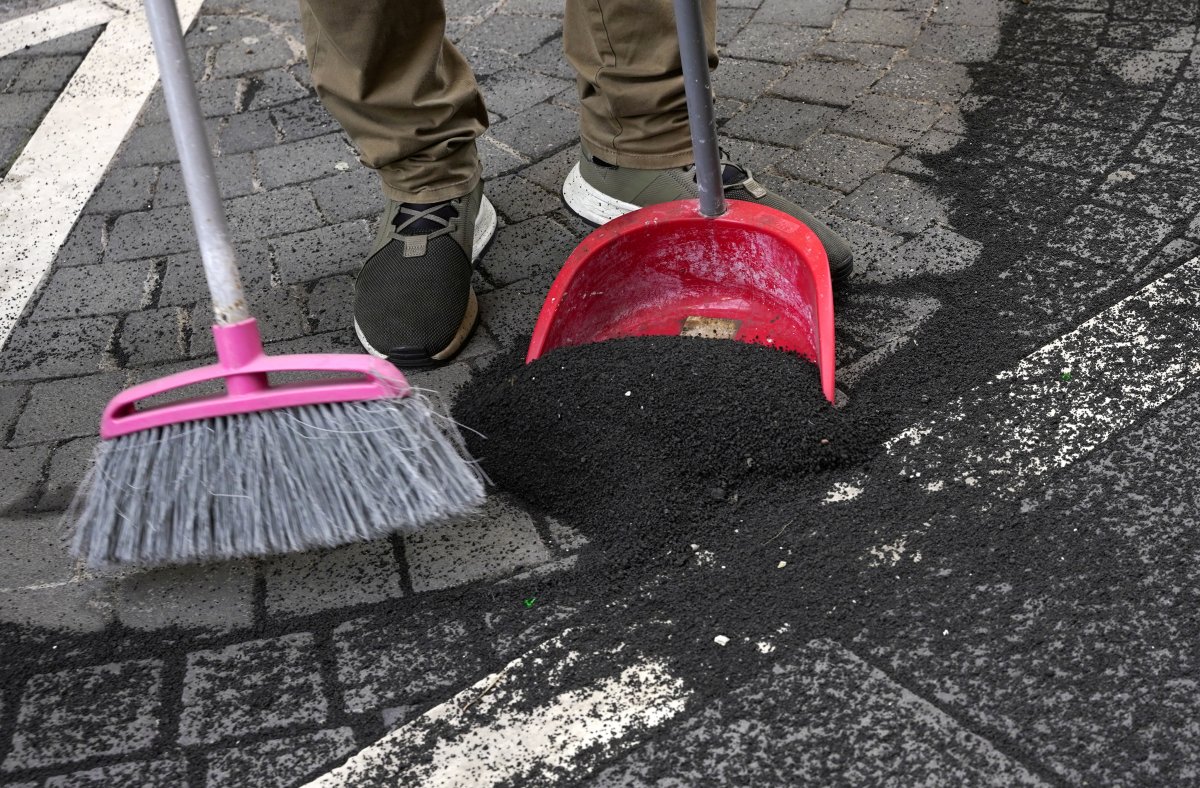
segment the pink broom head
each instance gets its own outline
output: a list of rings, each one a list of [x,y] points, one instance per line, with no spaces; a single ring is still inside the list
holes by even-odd
[[[101,420],[101,437],[107,441],[132,433],[178,423],[267,410],[318,404],[399,398],[409,395],[411,388],[401,372],[387,361],[363,354],[300,354],[269,356],[264,353],[256,321],[251,318],[234,324],[212,326],[219,362],[137,385],[120,393],[108,403]],[[226,393],[187,398],[138,410],[138,402],[190,386],[220,379],[225,381]],[[267,377],[270,373],[345,373],[346,377],[314,379],[271,385]]]

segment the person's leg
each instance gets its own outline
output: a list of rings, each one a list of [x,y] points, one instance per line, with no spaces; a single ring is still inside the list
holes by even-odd
[[[697,195],[682,73],[672,0],[567,0],[563,43],[567,59],[576,70],[581,110],[581,156],[563,184],[563,199],[573,211],[592,224],[601,224],[645,205],[692,197]],[[798,205],[758,184],[748,169],[726,160],[722,171],[728,198],[758,202],[792,215],[810,227],[823,242],[834,279],[844,279],[853,271],[852,251],[842,238]],[[716,0],[700,0],[707,33],[707,52],[710,69],[718,64],[715,36]]]
[[[354,313],[356,334],[366,350],[410,370],[447,361],[463,347],[478,320],[478,304],[471,286],[473,264],[496,229],[496,211],[483,195],[475,140],[487,125],[487,114],[473,75],[465,59],[445,37],[445,14],[442,0],[407,0],[401,3],[378,0],[299,0],[312,78],[323,104],[350,135],[364,164],[378,171],[388,200],[371,253],[357,275]]]
[[[322,103],[347,132],[358,149],[364,164],[380,172],[385,194],[395,201],[428,203],[462,196],[473,190],[481,174],[474,141],[488,126],[486,109],[469,66],[459,51],[444,37],[445,15],[442,0],[407,0],[401,4],[384,0],[299,0],[312,79]]]

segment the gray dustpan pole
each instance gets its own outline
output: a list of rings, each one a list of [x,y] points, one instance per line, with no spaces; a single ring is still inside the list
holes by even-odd
[[[146,13],[163,86],[165,101],[199,245],[216,320],[220,324],[236,323],[249,318],[221,200],[205,128],[192,78],[189,59],[183,40],[178,13],[174,0],[145,0]]]
[[[725,213],[726,206],[722,182],[712,92],[706,50],[704,25],[699,0],[673,0],[684,78],[693,151],[697,174],[701,212],[706,216],[715,217]]]

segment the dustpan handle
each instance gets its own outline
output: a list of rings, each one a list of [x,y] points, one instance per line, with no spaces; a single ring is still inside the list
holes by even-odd
[[[726,213],[726,206],[719,159],[715,117],[704,26],[699,0],[674,0],[674,8],[684,79],[694,160],[695,160],[701,212],[710,218]]]
[[[242,322],[250,317],[245,301],[236,262],[236,255],[231,244],[205,128],[191,74],[190,63],[183,39],[180,20],[174,0],[145,0],[146,13],[163,86],[165,101],[203,263],[217,324],[225,325]]]

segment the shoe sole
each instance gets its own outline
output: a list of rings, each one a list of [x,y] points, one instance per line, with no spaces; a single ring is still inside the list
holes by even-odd
[[[578,162],[567,175],[562,188],[562,197],[567,207],[578,216],[591,224],[599,226],[637,209],[641,206],[622,201],[604,193],[591,185],[584,179]]]
[[[435,366],[448,360],[458,353],[470,338],[479,321],[479,308],[476,294],[472,287],[469,291],[468,305],[462,321],[451,341],[445,348],[429,357],[429,362],[424,364],[416,363],[405,365],[414,368]],[[480,258],[492,240],[497,226],[497,212],[485,195],[481,201],[479,214],[476,219],[473,237],[472,265]],[[372,347],[365,337],[356,319],[354,325],[355,335],[366,352],[375,357],[387,360],[388,356]]]

